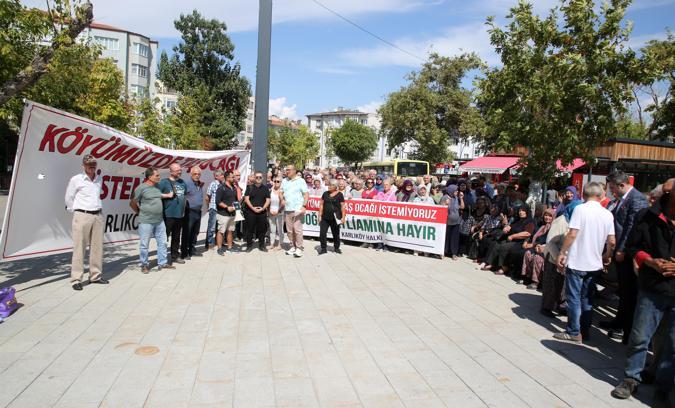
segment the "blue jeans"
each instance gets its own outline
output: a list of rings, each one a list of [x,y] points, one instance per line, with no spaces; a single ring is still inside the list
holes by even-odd
[[[675,378],[675,297],[639,290],[638,297],[627,352],[627,358],[625,370],[625,377],[631,378],[641,381],[640,373],[644,368],[646,358],[648,351],[649,344],[662,319],[666,319],[668,326],[666,330],[661,361],[657,362],[656,381],[657,387],[664,391],[670,391],[673,387],[673,378]]]
[[[210,207],[209,211],[209,215],[206,236],[206,244],[210,246],[214,246],[215,244],[216,220],[217,220],[216,216],[217,212],[216,209],[211,209]]]
[[[167,241],[166,228],[163,221],[155,224],[139,224],[138,229],[140,245],[140,260],[141,266],[148,266],[148,248],[151,237],[154,237],[157,243],[157,248],[158,266],[165,266],[167,263]]]
[[[587,335],[592,321],[592,314],[593,302],[596,289],[595,280],[601,271],[580,271],[567,268],[565,278],[565,289],[567,301],[567,310],[568,320],[566,328],[566,332],[572,336],[576,336],[580,334]]]

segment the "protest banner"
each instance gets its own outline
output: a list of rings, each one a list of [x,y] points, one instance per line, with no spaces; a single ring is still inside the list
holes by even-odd
[[[369,243],[383,243],[389,246],[402,248],[434,254],[444,255],[447,214],[447,207],[411,203],[389,202],[359,199],[345,200],[346,216],[346,223],[340,227],[341,239]],[[310,197],[307,206],[307,210],[303,219],[303,236],[319,237],[319,215],[320,197]],[[329,231],[328,236],[332,236]]]
[[[137,239],[137,216],[128,205],[134,189],[144,180],[143,172],[149,167],[157,167],[163,177],[167,177],[169,164],[178,163],[183,169],[182,179],[190,180],[189,169],[198,165],[202,170],[202,180],[206,191],[216,169],[233,171],[238,169],[242,174],[242,183],[245,183],[250,156],[249,151],[193,151],[165,149],[88,119],[32,102],[27,102],[24,111],[13,174],[0,241],[1,259],[15,260],[72,251],[71,226],[72,214],[65,210],[65,191],[71,177],[82,172],[82,156],[92,154],[98,161],[98,175],[102,181],[102,212],[105,223],[104,243],[113,244]],[[207,211],[205,207],[201,230],[206,229]]]

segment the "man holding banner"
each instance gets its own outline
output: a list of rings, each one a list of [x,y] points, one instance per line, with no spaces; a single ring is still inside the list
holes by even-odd
[[[66,210],[73,213],[72,228],[73,250],[71,268],[71,282],[74,290],[79,291],[83,289],[81,282],[84,272],[84,257],[87,244],[89,244],[89,259],[90,279],[91,283],[105,284],[110,283],[101,277],[102,271],[102,252],[104,221],[101,213],[102,207],[101,196],[102,179],[96,175],[97,163],[94,157],[88,154],[82,160],[84,173],[77,174],[70,179],[65,196]]]

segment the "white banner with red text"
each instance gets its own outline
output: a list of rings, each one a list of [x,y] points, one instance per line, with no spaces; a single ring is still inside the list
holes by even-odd
[[[159,147],[99,123],[37,103],[27,102],[24,111],[11,184],[0,241],[2,260],[15,260],[72,251],[71,226],[72,214],[65,210],[65,191],[71,176],[83,172],[82,157],[89,153],[97,159],[99,175],[102,181],[102,212],[105,224],[104,243],[113,244],[137,239],[137,216],[128,206],[132,193],[144,178],[144,171],[149,167],[159,168],[162,177],[167,177],[169,164],[178,163],[182,168],[184,181],[190,178],[189,169],[196,165],[201,168],[204,193],[213,179],[213,171],[218,169],[231,171],[238,170],[242,173],[242,181],[246,180],[250,156],[249,151],[200,151],[172,150]],[[203,208],[202,230],[206,229],[207,210]]]
[[[345,224],[340,227],[340,239],[368,243],[383,243],[388,246],[413,250],[426,253],[442,255],[444,253],[447,215],[447,208],[443,206],[407,203],[378,201],[361,199],[345,200],[346,218]],[[319,208],[321,201],[321,197],[310,197],[303,220],[303,235],[307,236],[318,237],[320,232],[319,221]],[[328,236],[332,237],[329,229]]]

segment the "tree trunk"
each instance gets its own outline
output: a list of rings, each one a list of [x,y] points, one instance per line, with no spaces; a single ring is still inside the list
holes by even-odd
[[[75,10],[75,16],[64,31],[55,34],[52,43],[47,47],[41,48],[28,66],[4,83],[0,89],[0,106],[4,105],[8,100],[34,84],[38,79],[49,71],[49,63],[57,50],[63,46],[65,42],[74,42],[76,38],[84,29],[90,25],[93,20],[93,7],[91,3],[87,2]],[[68,40],[64,41],[61,35],[65,35]]]

